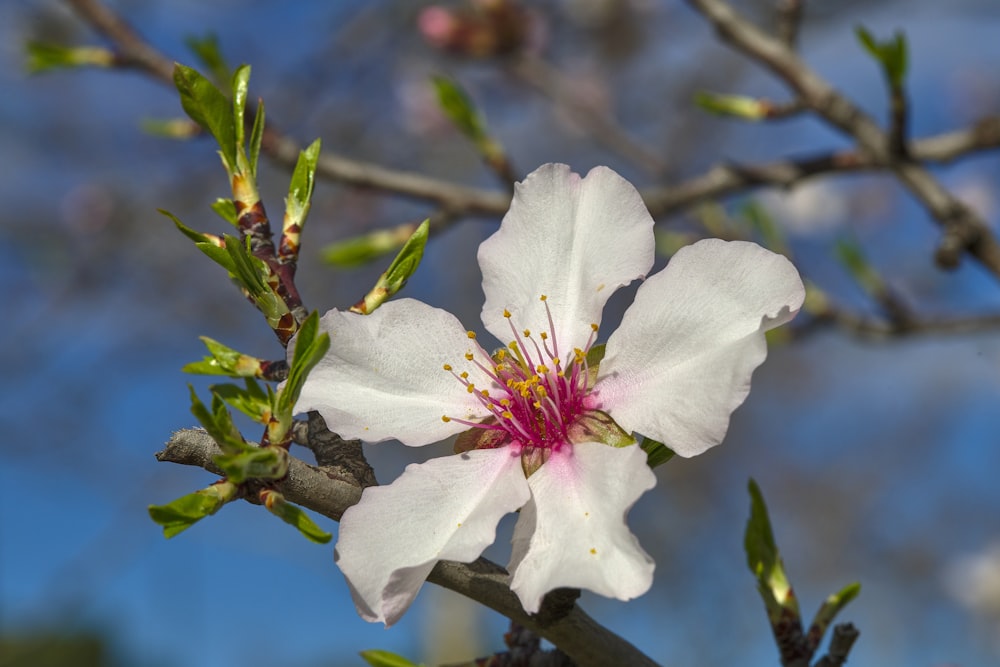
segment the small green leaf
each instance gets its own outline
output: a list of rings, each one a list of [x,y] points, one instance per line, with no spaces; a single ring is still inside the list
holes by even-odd
[[[858,581],[846,586],[836,593],[830,595],[822,604],[816,614],[809,629],[808,635],[813,646],[818,646],[829,626],[842,609],[860,593],[861,585]]]
[[[412,236],[418,225],[414,223],[408,223],[389,230],[380,230],[328,245],[322,251],[323,260],[340,268],[350,268],[366,264],[377,258],[401,248]]]
[[[212,407],[211,411],[201,402],[193,387],[189,385],[192,405],[191,412],[210,436],[214,439],[221,449],[227,453],[237,453],[243,451],[249,446],[245,441],[233,422],[230,415],[221,398],[213,394]]]
[[[749,223],[751,228],[760,235],[765,247],[777,253],[785,255],[789,254],[788,246],[784,235],[780,227],[764,206],[755,201],[750,201],[742,207],[742,215]]]
[[[233,104],[232,109],[236,148],[238,152],[242,151],[245,140],[245,114],[251,68],[245,64],[238,67],[234,72],[232,78],[232,96]]]
[[[647,463],[650,468],[654,468],[665,463],[675,456],[675,452],[661,443],[644,436],[640,446],[647,454]]]
[[[290,425],[292,410],[297,401],[303,385],[308,374],[329,349],[330,339],[327,333],[319,334],[319,317],[317,312],[313,311],[302,324],[296,336],[294,349],[287,380],[279,391],[275,418]]]
[[[751,512],[746,527],[744,542],[748,565],[758,582],[758,589],[763,599],[772,625],[780,621],[785,622],[792,620],[797,623],[800,618],[798,603],[791,586],[785,574],[783,564],[774,537],[763,496],[756,482],[752,478],[749,482],[749,491],[751,498]]]
[[[251,134],[249,150],[249,158],[252,177],[256,179],[257,173],[258,162],[262,141],[264,129],[266,124],[265,115],[265,106],[262,99],[258,99],[258,102]]]
[[[284,521],[298,529],[301,534],[311,541],[322,544],[328,543],[332,539],[332,535],[320,529],[303,510],[286,502],[282,494],[270,489],[265,489],[261,494],[261,499],[267,509]]]
[[[304,150],[300,152],[290,183],[288,195],[285,201],[286,209],[284,227],[286,231],[291,224],[298,225],[301,231],[310,208],[315,181],[315,174],[321,146],[321,139],[317,139]]]
[[[208,32],[204,37],[188,36],[184,39],[185,44],[198,60],[205,70],[209,72],[218,84],[230,80],[230,68],[223,57],[220,50],[217,35]]]
[[[26,47],[27,55],[26,68],[30,74],[42,73],[53,69],[82,67],[86,66],[111,67],[116,63],[114,53],[107,49],[99,47],[69,47],[34,41],[28,43]]]
[[[197,244],[204,243],[212,245],[212,240],[210,236],[194,230],[183,224],[178,218],[168,211],[164,209],[156,209],[159,213],[171,219],[180,232]]]
[[[885,289],[885,284],[882,278],[870,263],[861,244],[854,238],[845,236],[837,240],[834,247],[835,256],[865,292],[871,295],[881,294]]]
[[[224,248],[213,248],[201,243],[195,244],[199,249],[227,270],[240,286],[244,288],[273,328],[277,327],[281,320],[289,311],[283,299],[277,294],[272,286],[271,281],[274,277],[271,270],[266,263],[251,254],[248,247],[249,236],[245,244],[232,235],[223,235]]]
[[[744,96],[717,94],[705,91],[700,91],[695,94],[694,101],[697,106],[709,112],[723,116],[729,116],[756,121],[767,117],[770,110],[770,105],[760,100]]]
[[[421,665],[413,662],[397,654],[382,650],[369,650],[360,652],[360,656],[372,667],[421,667]]]
[[[234,227],[238,226],[238,217],[235,205],[232,199],[226,198],[218,198],[211,206],[212,210],[220,217]]]
[[[196,492],[181,497],[165,505],[152,505],[148,507],[149,514],[152,520],[163,527],[164,535],[168,539],[182,532],[204,517],[214,514],[225,504],[235,499],[238,489],[237,484],[224,480]]]
[[[476,109],[470,97],[458,83],[445,77],[433,76],[432,83],[436,91],[440,107],[445,114],[464,135],[477,144],[486,138],[485,122]]]
[[[201,129],[199,125],[188,118],[168,118],[164,119],[150,118],[140,119],[140,129],[144,132],[151,135],[170,139],[183,140],[189,139],[201,133]]]
[[[376,284],[360,302],[350,309],[361,314],[370,314],[389,298],[402,289],[418,267],[422,259],[428,236],[429,228],[429,220],[425,220],[413,233],[385,272],[380,276]]]
[[[211,338],[203,336],[199,338],[207,347],[210,354],[201,361],[187,364],[181,369],[185,372],[196,374],[223,375],[234,377],[259,377],[261,373],[261,360],[255,357],[241,353]]]
[[[858,40],[874,59],[880,63],[887,80],[892,88],[901,90],[907,73],[908,65],[908,47],[905,35],[901,32],[897,31],[891,39],[884,41],[877,41],[869,31],[862,26],[857,26],[856,33]]]
[[[266,425],[270,418],[273,406],[270,396],[261,387],[256,381],[247,376],[245,389],[234,384],[212,385],[211,390],[230,406],[242,412],[255,421]]]
[[[283,447],[260,447],[248,446],[245,450],[241,452],[218,455],[213,460],[222,470],[228,479],[234,483],[239,484],[249,479],[279,479],[287,475],[288,465],[288,453]]]
[[[214,137],[219,145],[226,168],[233,174],[237,166],[237,153],[236,130],[233,119],[232,106],[227,98],[207,79],[195,70],[177,63],[174,69],[174,82],[180,94],[182,107],[191,118]]]

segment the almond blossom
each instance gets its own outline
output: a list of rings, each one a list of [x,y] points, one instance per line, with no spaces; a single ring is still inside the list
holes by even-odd
[[[505,345],[491,354],[452,314],[410,298],[390,301],[368,316],[333,309],[322,318],[320,327],[331,335],[331,349],[306,380],[296,410],[317,410],[340,436],[378,442],[393,439],[409,446],[423,446],[460,433],[458,454],[411,465],[392,484],[365,489],[360,502],[343,514],[335,554],[362,618],[391,625],[407,610],[434,565],[441,560],[472,562],[495,540],[496,525],[505,514],[519,510],[509,565],[510,585],[528,613],[538,612],[544,593],[558,587],[579,587],[625,601],[644,593],[651,584],[654,564],[624,521],[635,501],[656,482],[633,433],[662,442],[683,458],[699,454],[723,440],[731,414],[747,397],[752,372],[766,357],[765,331],[791,320],[803,302],[804,288],[789,260],[751,243],[704,240],[679,250],[664,269],[641,283],[618,328],[608,339],[599,365],[595,347],[604,306],[613,291],[647,275],[654,262],[653,221],[634,187],[613,171],[599,166],[582,179],[563,164],[541,166],[516,187],[511,207],[497,232],[480,245],[478,257],[484,279],[483,327]]]

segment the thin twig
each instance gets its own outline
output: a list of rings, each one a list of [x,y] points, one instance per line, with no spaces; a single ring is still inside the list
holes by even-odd
[[[957,265],[963,252],[970,254],[995,277],[1000,278],[1000,245],[983,220],[969,207],[954,197],[921,165],[913,161],[900,159],[891,153],[887,135],[872,118],[835,90],[781,41],[768,35],[739,15],[724,0],[686,0],[708,19],[722,38],[735,48],[770,70],[796,92],[805,103],[830,124],[855,139],[861,149],[892,171],[898,178],[928,210],[945,232],[935,256],[939,265],[948,269]]]
[[[804,0],[777,0],[777,21],[776,32],[780,40],[787,46],[792,49],[796,48],[804,10]]]

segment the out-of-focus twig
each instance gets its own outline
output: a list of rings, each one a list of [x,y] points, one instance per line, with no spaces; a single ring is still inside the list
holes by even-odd
[[[861,149],[896,175],[931,214],[945,232],[935,255],[938,265],[947,268],[956,267],[963,253],[970,254],[995,277],[1000,278],[1000,245],[981,218],[966,205],[952,195],[918,162],[893,155],[887,135],[870,117],[817,74],[784,43],[768,35],[738,14],[724,0],[687,0],[689,4],[706,17],[721,37],[732,46],[768,69],[792,88],[800,99],[831,125],[853,138]]]
[[[796,48],[804,11],[805,0],[777,0],[776,12],[777,16],[776,31],[779,39],[790,48]]]

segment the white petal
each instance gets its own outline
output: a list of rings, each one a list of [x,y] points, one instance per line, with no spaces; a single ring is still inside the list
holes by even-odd
[[[396,622],[409,607],[432,568],[440,560],[473,561],[494,541],[496,525],[502,516],[517,509],[527,501],[530,493],[518,457],[507,447],[489,450],[475,450],[464,454],[433,459],[423,464],[411,464],[391,485],[371,487],[365,490],[359,503],[346,511],[341,520],[335,558],[350,586],[359,614],[367,620],[384,622],[388,626]]]
[[[296,412],[318,410],[330,429],[343,437],[375,442],[395,438],[408,445],[417,446],[438,441],[469,427],[455,422],[444,423],[442,415],[478,422],[489,413],[443,365],[449,362],[457,371],[468,370],[471,378],[486,389],[490,381],[462,357],[468,351],[485,360],[486,354],[450,313],[410,298],[387,302],[369,316],[331,310],[320,321],[321,330],[330,333],[330,350],[308,376],[295,408]]]
[[[712,238],[681,249],[663,271],[643,282],[619,329],[610,336],[595,390],[601,406],[627,431],[635,431],[665,443],[681,456],[694,456],[721,442],[728,428],[730,414],[743,402],[749,392],[751,373],[766,357],[765,331],[791,320],[804,300],[804,288],[795,267],[785,258],[748,242],[726,242]]]
[[[533,500],[523,508],[514,532],[512,559],[508,568],[513,574],[511,586],[528,613],[537,613],[544,593],[559,587],[582,587],[608,597],[626,600],[642,595],[651,586],[654,564],[625,524],[626,514],[641,494],[655,486],[656,479],[646,463],[646,454],[637,446],[618,448],[596,443],[582,443],[554,454],[528,480]]]
[[[620,287],[644,276],[652,266],[654,249],[653,222],[635,187],[607,167],[596,167],[583,180],[566,165],[550,164],[542,166],[516,186],[512,204],[498,231],[481,244],[478,254],[486,299],[481,317],[486,328],[503,342],[511,342],[511,329],[502,311],[509,310],[517,330],[548,331],[550,327],[540,295],[545,295],[553,316],[561,357],[584,345],[591,333],[590,323],[600,324],[604,302]]]

